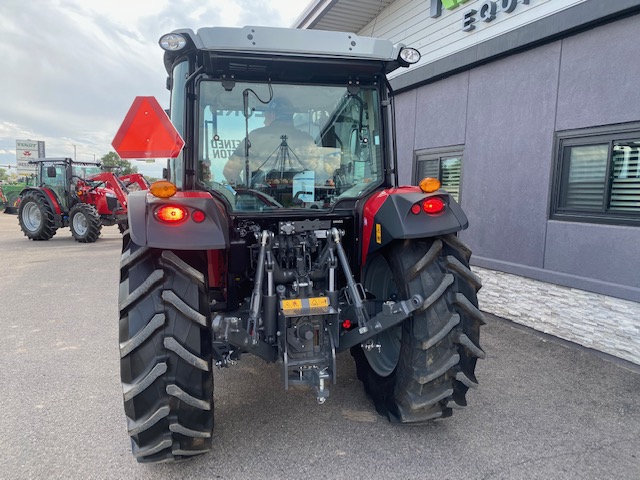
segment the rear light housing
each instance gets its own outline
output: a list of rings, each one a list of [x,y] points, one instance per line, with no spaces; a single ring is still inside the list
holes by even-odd
[[[432,196],[423,199],[417,202],[412,205],[410,210],[413,215],[420,215],[423,211],[429,215],[438,215],[442,213],[446,208],[446,202],[442,197],[438,196]]]
[[[155,210],[155,216],[160,222],[168,224],[178,224],[183,222],[187,219],[189,215],[187,209],[183,207],[175,205],[163,205]]]
[[[199,210],[194,210],[191,216],[192,220],[197,223],[202,223],[206,218],[206,217],[205,213]]]
[[[206,219],[206,215],[203,211],[196,209],[191,210],[179,205],[166,204],[158,207],[154,213],[155,218],[162,223],[169,224],[179,224],[185,221],[189,218],[196,223],[203,223]]]
[[[445,202],[439,196],[433,196],[435,197],[430,197],[423,200],[422,203],[423,210],[430,215],[435,215],[439,214],[443,212],[445,208]]]

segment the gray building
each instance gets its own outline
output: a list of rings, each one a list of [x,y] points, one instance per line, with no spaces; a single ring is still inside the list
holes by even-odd
[[[470,220],[470,228],[460,236],[474,250],[473,265],[485,283],[479,299],[483,310],[636,363],[640,363],[640,87],[640,0],[314,0],[296,22],[295,27],[346,31],[386,38],[418,48],[423,55],[419,64],[390,78],[394,87],[400,176],[403,183],[414,183],[424,176],[439,176],[445,187],[458,197]]]

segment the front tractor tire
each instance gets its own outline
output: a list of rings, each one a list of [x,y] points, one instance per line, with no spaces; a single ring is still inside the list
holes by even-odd
[[[96,209],[93,205],[82,203],[78,203],[69,211],[69,224],[72,235],[77,242],[84,243],[92,243],[96,241],[100,235],[102,226],[100,217]]]
[[[416,423],[451,415],[453,409],[466,406],[466,391],[477,386],[477,381],[474,373],[477,359],[486,356],[479,345],[479,330],[485,319],[478,308],[476,293],[481,285],[480,279],[469,269],[470,250],[453,235],[427,240],[406,240],[394,242],[381,253],[367,260],[363,277],[363,287],[379,299],[407,299],[419,293],[425,300],[423,305],[401,324],[379,334],[364,348],[359,345],[352,349],[358,377],[363,383],[365,390],[372,398],[378,412],[393,422]]]
[[[49,240],[55,235],[56,230],[53,211],[42,192],[31,191],[25,194],[21,199],[18,211],[18,218],[20,227],[25,236],[32,240],[37,241]]]
[[[195,252],[177,252],[153,249],[134,244],[128,231],[124,233],[119,298],[120,319],[119,335],[124,405],[133,454],[139,462],[168,462],[204,453],[210,450],[213,430],[213,391],[211,330],[206,279],[199,266],[206,265],[206,256]]]

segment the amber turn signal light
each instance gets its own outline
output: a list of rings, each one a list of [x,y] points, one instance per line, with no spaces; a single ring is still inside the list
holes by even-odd
[[[154,182],[149,189],[151,194],[159,198],[169,198],[175,195],[177,191],[177,187],[172,183],[168,181],[164,180]]]
[[[438,179],[430,177],[426,177],[420,181],[419,186],[422,191],[426,193],[431,193],[437,191],[441,187],[441,183]]]

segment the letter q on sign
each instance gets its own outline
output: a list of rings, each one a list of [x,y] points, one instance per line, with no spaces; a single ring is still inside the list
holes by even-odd
[[[506,13],[510,13],[514,11],[517,6],[517,0],[502,0],[501,5],[502,7],[502,11]]]
[[[497,6],[495,1],[486,1],[479,7],[479,15],[482,20],[486,22],[490,22],[496,18]]]

